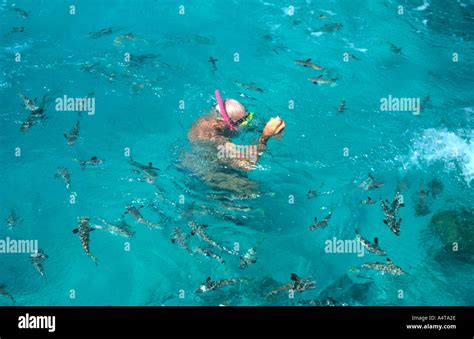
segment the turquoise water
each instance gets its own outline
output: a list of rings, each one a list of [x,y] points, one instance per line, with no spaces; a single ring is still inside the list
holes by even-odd
[[[70,2],[56,1],[1,1],[0,126],[2,188],[0,194],[1,220],[6,219],[12,207],[24,221],[10,231],[3,222],[0,239],[36,239],[49,257],[44,264],[45,279],[39,275],[26,254],[3,254],[0,263],[0,281],[21,305],[300,305],[299,301],[330,297],[352,305],[474,305],[473,262],[442,251],[442,242],[428,227],[436,211],[464,207],[472,210],[474,175],[473,121],[474,1],[295,1],[293,14],[287,1],[77,1],[75,16],[69,13]],[[281,116],[287,124],[282,140],[269,140],[268,150],[249,177],[260,185],[252,199],[234,199],[225,203],[207,196],[216,192],[176,164],[189,147],[186,134],[193,122],[215,105],[214,90],[219,88],[224,97],[238,99],[257,115],[253,125],[258,129],[272,116]],[[225,259],[226,265],[204,256],[191,255],[169,240],[176,225],[189,234],[188,218],[209,225],[205,231],[219,243],[231,248],[237,242],[242,253],[257,244],[257,263],[240,270],[238,257],[213,249]],[[128,204],[144,205],[140,212],[148,219],[163,222],[164,230],[150,229],[128,216],[124,218],[137,232],[130,240],[98,230],[90,234],[90,251],[100,259],[97,267],[84,253],[74,230],[79,216],[102,217],[111,221],[120,218]],[[401,276],[382,275],[374,271],[351,272],[351,268],[367,262],[386,260],[373,254],[325,253],[326,239],[354,239],[356,226],[365,238],[377,238],[392,261],[407,273]],[[404,183],[401,234],[397,238],[384,223],[378,199],[392,199],[399,181]],[[30,113],[21,104],[19,92],[33,99],[47,94],[46,118],[23,133],[19,129]],[[380,100],[389,96],[430,98],[418,116],[407,111],[381,111]],[[437,199],[429,199],[429,214],[417,217],[414,202],[422,179],[425,185],[436,177],[445,187]],[[96,114],[55,111],[55,97],[95,97]],[[286,293],[266,298],[272,288],[288,283],[291,273],[316,281],[316,288],[288,298]],[[127,147],[135,160],[161,168],[154,184],[141,181],[123,152]],[[212,279],[241,278],[244,282],[203,294],[193,293],[210,275]],[[370,171],[384,186],[366,193],[358,187]],[[335,211],[326,228],[311,232],[308,228],[316,215],[320,220],[331,210]],[[71,190],[54,176],[59,166],[71,171]],[[63,136],[80,120],[79,138],[71,148]],[[322,72],[296,65],[294,61],[309,58],[326,69]],[[93,154],[105,162],[83,169],[74,159],[88,160]],[[313,85],[307,78],[320,76],[338,79],[332,84]],[[124,62],[124,53],[151,56],[140,63]],[[255,83],[263,92],[239,88],[234,82]],[[257,139],[259,131],[242,133],[241,142]],[[88,34],[110,27],[113,32],[94,39]],[[322,32],[320,28],[331,23],[343,24],[333,31]],[[132,32],[135,39],[114,42],[115,37]],[[359,201],[370,195],[378,203],[364,206]],[[460,244],[461,252],[471,245],[469,237]],[[216,71],[208,61],[210,55],[218,59]],[[318,190],[318,196],[308,200],[307,191]],[[337,111],[343,97],[347,103],[344,112]],[[194,235],[190,246],[204,245]],[[70,204],[70,192],[76,192],[76,204]],[[30,12],[25,19],[14,7]],[[404,15],[397,14],[397,5],[404,5]],[[0,298],[0,305],[11,305],[7,298]],[[194,201],[195,212],[184,216]],[[24,31],[12,33],[12,27],[24,27]],[[391,49],[391,44],[402,49],[400,54]],[[343,61],[345,52],[356,57]],[[21,62],[15,62],[15,53],[21,53]],[[452,62],[453,53],[458,53],[459,62]],[[22,156],[14,156],[18,146]],[[185,14],[178,14],[182,3]]]

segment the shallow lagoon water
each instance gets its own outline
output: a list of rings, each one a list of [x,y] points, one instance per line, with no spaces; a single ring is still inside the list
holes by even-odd
[[[13,207],[24,221],[12,230],[1,224],[1,238],[36,239],[49,257],[44,268],[46,279],[37,273],[26,254],[4,254],[0,264],[1,280],[20,305],[299,305],[300,300],[317,299],[326,294],[351,305],[473,305],[474,293],[470,278],[474,274],[473,260],[459,260],[456,254],[442,252],[443,246],[428,225],[433,214],[442,209],[472,208],[474,176],[473,123],[473,1],[380,1],[376,2],[298,1],[291,16],[287,3],[275,1],[183,1],[185,15],[179,15],[179,5],[173,1],[81,1],[71,16],[68,3],[61,1],[2,1],[0,9],[1,22],[0,127],[2,188],[0,198],[2,221]],[[272,116],[280,115],[287,124],[282,140],[270,140],[267,152],[250,178],[259,183],[258,198],[225,203],[206,197],[217,193],[177,166],[181,154],[189,148],[186,134],[193,121],[214,105],[213,90],[220,89],[224,97],[238,98],[256,114],[256,129]],[[258,262],[240,270],[238,257],[223,254],[225,265],[207,257],[189,254],[170,241],[174,226],[190,233],[184,213],[195,201],[193,220],[210,225],[205,230],[217,241],[232,248],[237,242],[242,252],[258,243]],[[79,216],[89,215],[113,220],[120,217],[130,203],[145,206],[141,212],[152,221],[164,220],[164,230],[152,230],[125,215],[125,220],[137,230],[134,239],[124,239],[98,230],[91,233],[90,250],[99,260],[98,267],[83,253],[77,236],[72,233]],[[366,255],[325,253],[326,239],[354,239],[356,227],[368,240],[376,237],[392,261],[408,273],[400,277],[369,271],[354,274],[350,269],[365,262],[386,260],[371,253]],[[96,114],[56,111],[52,101],[46,106],[46,118],[23,134],[19,128],[30,112],[21,106],[20,93],[39,100],[47,93],[48,98],[93,96],[96,101]],[[384,225],[379,199],[392,199],[399,182],[404,182],[405,207],[400,210],[401,234],[397,237]],[[294,296],[265,297],[271,289],[289,282],[290,272],[316,281],[316,288]],[[426,184],[436,177],[445,187],[437,199],[429,199],[429,214],[417,217],[414,206],[421,179]],[[418,116],[408,111],[381,111],[380,99],[388,97],[430,98]],[[161,168],[154,185],[139,180],[123,153],[127,147],[135,160]],[[242,283],[205,294],[193,293],[210,275],[213,279],[242,278]],[[371,172],[384,187],[366,192],[357,187]],[[335,212],[326,228],[311,232],[308,228],[316,216],[321,220],[331,210]],[[71,171],[71,191],[53,175],[61,165]],[[100,165],[83,169],[72,159],[88,159],[94,154],[105,161]],[[71,148],[63,137],[80,120],[79,140]],[[324,73],[293,64],[296,59],[310,59],[325,68]],[[338,80],[332,85],[313,85],[307,78],[321,75]],[[154,55],[137,64],[124,62],[125,53],[138,56]],[[248,91],[234,84],[254,82],[263,92]],[[89,34],[111,26],[113,32],[94,39]],[[136,39],[114,43],[115,37],[132,32]],[[245,131],[240,141],[256,140],[259,133]],[[358,203],[369,195],[378,202],[372,206]],[[342,23],[335,31],[325,32],[325,24]],[[218,59],[216,71],[208,61],[210,55]],[[308,200],[307,191],[318,190],[318,196]],[[343,97],[347,103],[344,112],[337,111]],[[13,27],[25,27],[22,33],[10,33]],[[76,204],[70,204],[70,192],[76,192]],[[400,55],[391,50],[390,43],[402,49]],[[203,245],[196,237],[191,237],[192,246]],[[30,12],[25,19],[14,7]],[[404,5],[404,15],[396,13],[399,4]],[[343,53],[355,56],[344,63]],[[16,52],[21,53],[21,62],[14,62]],[[453,53],[458,53],[459,62],[452,62]],[[15,157],[15,148],[21,148],[21,157]],[[0,299],[2,306],[11,304],[8,299]]]

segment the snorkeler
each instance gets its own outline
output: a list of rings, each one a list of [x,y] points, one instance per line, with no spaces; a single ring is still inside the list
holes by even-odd
[[[215,91],[218,104],[215,108],[211,109],[210,113],[197,119],[188,132],[188,138],[191,142],[193,152],[184,154],[181,164],[209,186],[215,189],[228,191],[236,193],[240,197],[254,197],[258,184],[247,177],[246,173],[255,169],[258,160],[266,148],[269,139],[281,133],[285,127],[284,121],[279,117],[272,118],[268,121],[259,138],[253,145],[239,145],[232,143],[232,139],[237,137],[242,128],[250,123],[253,117],[253,113],[247,111],[241,103],[233,99],[222,100],[219,91]]]
[[[280,117],[272,118],[268,121],[256,145],[254,145],[256,152],[249,156],[237,157],[239,156],[219,157],[218,150],[225,154],[236,154],[243,146],[232,144],[231,139],[236,136],[243,126],[247,125],[253,117],[253,113],[247,112],[244,106],[236,100],[232,99],[228,99],[223,102],[218,91],[216,91],[216,96],[218,104],[209,114],[195,121],[188,133],[188,139],[194,144],[211,146],[215,147],[215,153],[221,163],[236,169],[248,172],[255,169],[257,160],[265,149],[268,141],[272,137],[278,135],[285,127],[285,123]]]

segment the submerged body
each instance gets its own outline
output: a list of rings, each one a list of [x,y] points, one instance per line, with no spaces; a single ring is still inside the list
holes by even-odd
[[[271,137],[280,133],[285,127],[285,123],[279,117],[270,119],[258,140],[252,145],[237,145],[232,142],[232,138],[237,136],[240,127],[245,125],[252,116],[239,101],[229,99],[219,105],[207,115],[197,119],[188,132],[188,138],[193,148],[192,152],[184,155],[182,162],[183,167],[189,169],[208,185],[217,189],[221,189],[241,194],[249,194],[255,191],[257,184],[247,178],[246,172],[254,170],[260,156],[265,149],[267,142]]]

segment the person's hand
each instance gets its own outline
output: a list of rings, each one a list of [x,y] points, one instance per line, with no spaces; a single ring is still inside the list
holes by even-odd
[[[280,117],[275,117],[277,118],[271,118],[267,123],[262,133],[262,137],[263,135],[267,139],[280,133],[285,127],[286,126],[284,122]]]

